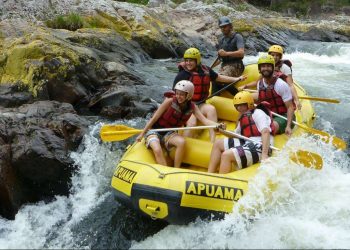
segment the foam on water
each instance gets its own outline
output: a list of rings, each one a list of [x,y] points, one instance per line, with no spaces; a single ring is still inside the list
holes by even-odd
[[[109,193],[105,191],[109,186],[113,170],[118,159],[122,152],[118,154],[115,150],[111,151],[110,145],[100,143],[97,136],[101,123],[91,127],[90,133],[85,135],[79,152],[70,153],[78,168],[78,172],[73,176],[72,181],[71,195],[69,197],[57,196],[54,201],[47,203],[41,202],[34,204],[24,206],[17,214],[15,220],[10,221],[0,218],[0,244],[1,248],[42,248],[46,247],[55,248],[69,248],[77,246],[73,236],[71,230],[75,225],[92,211]]]
[[[217,249],[250,248],[350,248],[350,223],[348,219],[350,215],[348,196],[350,189],[349,163],[346,155],[342,152],[335,151],[331,145],[323,143],[309,137],[301,137],[290,140],[287,147],[275,157],[271,158],[263,164],[255,178],[249,184],[249,192],[240,199],[233,212],[220,221],[205,221],[199,220],[186,226],[169,226],[158,233],[142,242],[133,242],[132,248],[136,249],[149,248],[213,248]],[[324,155],[324,165],[321,171],[305,168],[289,161],[287,152],[293,148],[304,149]],[[270,190],[271,184],[275,187],[275,191]],[[240,212],[242,206],[246,212]]]

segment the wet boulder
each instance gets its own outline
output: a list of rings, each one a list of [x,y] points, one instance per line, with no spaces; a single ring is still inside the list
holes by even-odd
[[[22,204],[29,202],[35,202],[41,200],[50,200],[56,195],[68,195],[71,181],[71,177],[75,171],[75,167],[73,162],[69,155],[71,152],[76,150],[88,128],[89,122],[82,117],[78,116],[72,105],[67,103],[61,103],[54,101],[39,101],[31,104],[22,105],[18,108],[4,108],[0,109],[1,113],[0,132],[0,152],[1,156],[0,169],[0,178],[2,181],[0,185],[0,213],[7,218],[12,218]]]

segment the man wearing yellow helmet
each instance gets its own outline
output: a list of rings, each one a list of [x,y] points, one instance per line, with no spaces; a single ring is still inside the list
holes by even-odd
[[[292,68],[291,70],[292,63],[288,60],[282,60],[283,54],[283,48],[279,45],[273,45],[268,49],[268,54],[274,57],[275,61],[275,67],[274,71],[276,76],[282,79],[286,82],[287,82],[291,89],[292,90],[293,98],[294,103],[299,110],[301,109],[301,104],[300,104],[294,84],[292,76]]]
[[[223,35],[218,39],[217,50],[218,48],[218,56],[220,60],[214,63],[213,67],[217,66],[221,61],[221,65],[219,73],[224,75],[236,77],[240,76],[244,70],[243,57],[244,59],[244,46],[245,48],[244,40],[241,34],[234,32],[231,20],[227,16],[223,16],[219,18],[219,26]],[[224,87],[224,85],[216,82],[213,86],[213,93]],[[237,94],[237,89],[232,86],[232,88],[228,88],[228,91],[233,95]]]
[[[241,114],[235,132],[256,141],[263,142],[261,143],[255,143],[236,138],[231,138],[217,139],[214,144],[211,152],[210,161],[208,168],[208,172],[215,173],[219,165],[219,173],[223,174],[240,169],[245,168],[267,158],[271,152],[268,147],[273,144],[273,136],[269,135],[274,133],[273,124],[268,110],[264,107],[259,106],[255,109],[253,96],[248,91],[241,91],[234,96],[233,103],[237,111]],[[222,130],[221,132],[229,137],[233,136]]]
[[[198,49],[194,48],[190,48],[185,51],[183,58],[185,60],[178,65],[179,71],[176,77],[173,84],[173,90],[177,82],[183,80],[187,80],[191,81],[194,85],[194,93],[192,99],[195,102],[199,102],[205,100],[209,95],[210,83],[214,81],[218,81],[226,83],[230,83],[238,80],[239,79],[245,79],[247,76],[235,77],[231,77],[218,74],[209,67],[201,63],[201,55]],[[204,115],[207,119],[217,122],[217,115],[216,110],[214,106],[209,104],[204,103],[199,105],[200,110]],[[196,126],[197,122],[196,118],[193,115],[189,120],[187,124],[189,126]],[[215,131],[212,129],[210,129],[210,136],[212,143],[215,139]],[[189,131],[185,131],[184,135],[190,137],[192,136],[192,130],[187,130]]]
[[[290,88],[286,82],[281,79],[274,76],[274,67],[275,63],[274,58],[270,55],[262,55],[258,60],[258,68],[260,73],[262,77],[258,82],[257,86],[258,94],[258,103],[265,101],[271,104],[270,105],[271,111],[287,117],[287,121],[284,119],[278,117],[274,117],[274,124],[275,124],[277,133],[285,133],[289,136],[291,135],[292,121],[294,113],[293,101],[292,92]]]

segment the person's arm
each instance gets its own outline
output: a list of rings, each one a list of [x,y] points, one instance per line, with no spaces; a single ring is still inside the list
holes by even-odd
[[[234,41],[236,44],[237,50],[235,51],[226,51],[222,49],[218,51],[219,56],[225,57],[242,58],[244,57],[244,53],[245,53],[244,49],[245,45],[244,44],[244,40],[241,34],[236,33]]]
[[[295,88],[294,82],[292,76],[293,75],[287,75],[286,81],[290,87],[292,92],[294,102],[296,106],[300,111],[301,109],[301,105]]]
[[[287,125],[285,131],[285,135],[286,133],[289,137],[290,136],[292,131],[291,128],[292,120],[294,112],[294,109],[293,104],[291,99],[290,101],[284,102],[287,108]]]
[[[260,77],[257,81],[253,81],[248,83],[249,84],[246,84],[238,88],[239,91],[241,91],[248,88],[252,88],[252,87],[256,88],[258,83],[260,79]]]
[[[270,145],[270,132],[268,128],[264,128],[261,132],[262,144],[262,159],[260,160],[264,160],[268,158],[268,154]]]
[[[243,81],[244,80],[247,78],[247,75],[243,75],[239,77],[232,77],[219,74],[218,75],[216,79],[219,82],[230,83],[235,82],[239,80]]]
[[[151,119],[148,121],[143,130],[138,136],[136,139],[137,141],[141,141],[141,140],[145,134],[154,124],[161,116],[171,105],[172,101],[172,98],[166,98],[153,115]]]
[[[222,49],[221,48],[218,52],[218,55],[222,57],[228,57],[239,58],[243,58],[244,56],[244,48],[241,48],[235,51],[226,51]]]

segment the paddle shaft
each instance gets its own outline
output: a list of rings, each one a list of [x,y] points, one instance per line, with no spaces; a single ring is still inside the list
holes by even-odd
[[[213,68],[217,61],[219,60],[219,56],[218,55],[212,64],[211,64],[210,68]]]
[[[208,125],[206,126],[200,126],[186,127],[170,128],[154,129],[149,130],[152,131],[157,132],[170,131],[187,130],[193,130],[202,129],[215,128],[218,126],[214,125]]]
[[[307,100],[318,101],[322,102],[333,103],[337,104],[341,102],[340,101],[335,99],[323,98],[319,97],[305,96],[298,96],[299,99],[303,99]],[[244,89],[244,91],[246,91],[254,93],[258,92],[257,90],[249,89]]]
[[[199,105],[203,103],[207,100],[219,94],[228,88],[232,85],[240,81],[242,79],[239,79],[235,81],[228,84],[224,87],[211,95],[206,98],[205,99],[198,102],[195,104]]]

